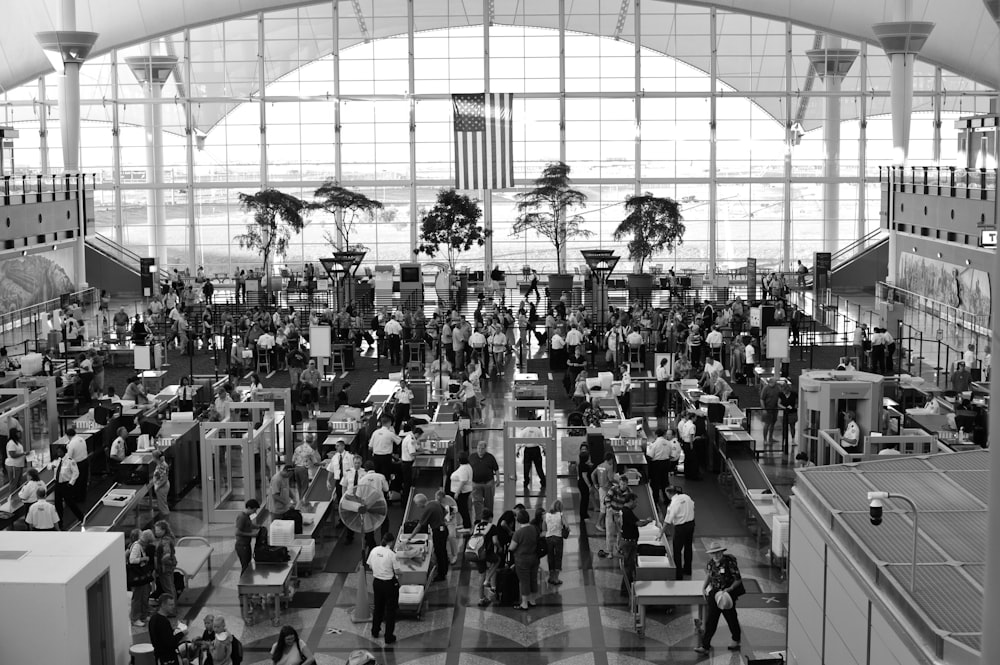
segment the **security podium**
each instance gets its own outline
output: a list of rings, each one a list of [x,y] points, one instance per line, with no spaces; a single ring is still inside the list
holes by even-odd
[[[842,432],[847,423],[844,415],[849,411],[854,413],[864,442],[875,432],[880,432],[884,377],[878,374],[856,371],[806,371],[801,374],[799,381],[799,425],[801,432],[799,448],[809,454],[811,460],[818,464],[831,463],[827,452],[829,448],[820,434],[825,430],[835,430]]]

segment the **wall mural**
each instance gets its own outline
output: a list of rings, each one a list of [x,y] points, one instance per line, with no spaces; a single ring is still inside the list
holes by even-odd
[[[898,286],[903,289],[922,295],[960,310],[989,317],[991,304],[991,293],[989,272],[952,264],[941,260],[923,257],[915,254],[903,252],[900,257]]]
[[[64,252],[49,253],[45,255],[35,255],[8,259],[0,261],[0,312],[4,313],[37,304],[44,301],[57,298],[63,293],[74,291],[74,285],[63,266],[67,264],[56,255]],[[72,250],[63,250],[68,254],[72,255]]]

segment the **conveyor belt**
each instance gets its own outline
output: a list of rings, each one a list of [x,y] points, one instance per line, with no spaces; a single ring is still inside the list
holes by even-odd
[[[428,500],[433,500],[436,492],[441,486],[433,481],[432,474],[418,474],[415,479],[408,498],[407,505],[403,518],[403,523],[417,519],[419,515],[422,515],[422,509],[416,508],[413,502],[413,497],[419,494],[424,494]]]
[[[304,500],[312,502],[323,501],[333,501],[333,492],[327,488],[327,478],[329,474],[325,468],[321,467],[311,482],[304,495]]]
[[[112,493],[116,490],[133,490],[140,494],[139,498],[123,506],[107,506],[100,499],[86,516],[84,522],[84,528],[103,529],[110,530],[115,528],[125,514],[136,510],[138,503],[146,499],[146,494],[143,486],[115,485],[108,493]]]
[[[753,457],[746,457],[741,456],[729,458],[730,467],[734,475],[734,479],[744,495],[749,491],[754,490],[771,490],[773,493],[773,487],[765,475],[761,466]]]
[[[636,506],[633,512],[640,521],[647,519],[653,519],[658,525],[660,522],[659,517],[655,509],[651,489],[649,485],[645,483],[630,487],[637,497]]]

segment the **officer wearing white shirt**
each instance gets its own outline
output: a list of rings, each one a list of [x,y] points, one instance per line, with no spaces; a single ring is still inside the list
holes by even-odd
[[[388,493],[389,489],[388,479],[381,473],[375,471],[375,466],[373,460],[368,460],[364,465],[365,473],[358,479],[357,484],[359,487],[365,485],[373,487],[384,494]]]
[[[667,388],[671,372],[669,358],[663,357],[655,370],[656,388],[657,398],[656,415],[665,415],[667,402]]]
[[[385,624],[385,642],[390,645],[396,641],[394,632],[399,593],[399,582],[397,578],[397,572],[400,568],[396,555],[392,548],[395,539],[391,533],[387,533],[382,536],[381,545],[372,549],[366,561],[373,574],[373,591],[374,595],[371,636],[376,639],[379,637],[383,620]]]
[[[392,457],[394,446],[402,440],[396,435],[392,428],[393,419],[388,415],[383,415],[380,420],[381,427],[372,434],[369,441],[369,446],[374,457],[375,470],[387,477],[391,473]]]
[[[574,324],[566,334],[566,345],[568,350],[567,353],[570,358],[575,357],[576,353],[576,347],[583,342],[584,338],[583,333],[579,330],[578,326]]]
[[[401,444],[401,477],[402,481],[401,494],[401,503],[408,501],[409,492],[412,485],[413,465],[415,457],[419,454],[418,439],[424,432],[420,427],[416,428],[412,431],[408,431],[409,423],[404,426],[404,435]]]
[[[55,507],[61,521],[64,514],[63,507],[67,506],[79,521],[83,521],[84,516],[76,502],[77,490],[75,486],[80,478],[78,466],[65,450],[64,446],[58,446],[63,448],[63,453],[56,464],[55,477],[56,481],[55,492]]]
[[[42,531],[54,531],[59,529],[61,520],[54,506],[46,501],[47,490],[43,487],[36,490],[36,499],[29,509],[26,518],[26,522],[33,530]]]
[[[668,463],[672,452],[665,436],[666,430],[660,427],[656,431],[656,437],[647,445],[645,454],[649,461],[648,463],[649,479],[654,502],[658,501],[662,491],[664,498],[664,503],[667,503],[665,490],[668,483]]]
[[[390,363],[396,365],[400,364],[401,361],[400,356],[402,325],[397,321],[395,317],[390,317],[383,328],[387,339]]]
[[[717,325],[713,325],[711,331],[705,336],[705,341],[710,350],[710,356],[720,362],[722,357],[723,335],[719,330]]]
[[[77,499],[82,500],[86,498],[86,490],[89,478],[89,463],[87,445],[86,440],[77,434],[75,428],[70,427],[66,429],[66,434],[69,438],[67,445],[67,456],[75,462],[79,473],[79,480],[76,485]]]
[[[339,483],[341,497],[352,491],[360,482],[366,473],[362,466],[362,460],[360,455],[352,455],[345,453],[352,461],[350,469],[346,468],[346,459],[344,473]],[[346,532],[345,542],[349,544],[353,542],[354,536],[354,532],[349,529]]]
[[[414,393],[405,380],[401,380],[397,389],[394,394],[395,402],[393,427],[395,431],[399,431],[404,423],[409,422],[411,411],[411,404],[414,397]]]
[[[337,494],[338,500],[340,495],[340,484],[346,474],[354,471],[354,462],[353,455],[344,451],[346,445],[343,440],[337,440],[335,446],[335,452],[330,454],[326,467],[328,473],[327,482],[327,488],[332,491],[337,487]]]
[[[693,500],[679,487],[671,486],[666,489],[670,502],[664,520],[661,535],[665,533],[669,525],[673,527],[673,556],[675,567],[676,580],[681,580],[685,575],[690,577],[692,573],[692,560],[693,540],[695,524],[695,508]]]

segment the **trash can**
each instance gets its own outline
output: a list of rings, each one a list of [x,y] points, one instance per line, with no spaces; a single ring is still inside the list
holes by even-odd
[[[139,643],[130,646],[130,659],[131,665],[156,665],[156,659],[152,645],[148,643]]]

